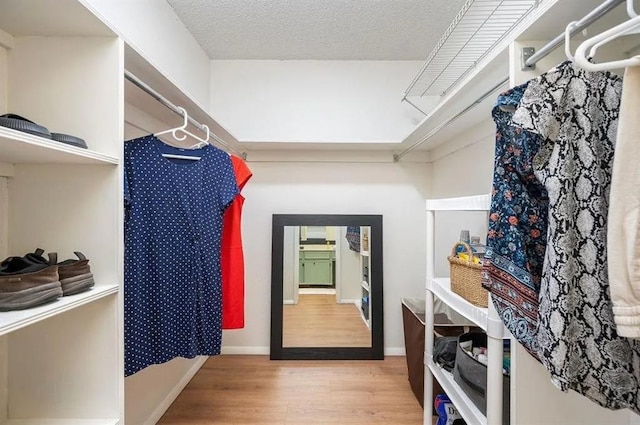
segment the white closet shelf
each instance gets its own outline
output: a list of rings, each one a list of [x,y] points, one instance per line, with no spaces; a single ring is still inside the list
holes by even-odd
[[[145,54],[132,45],[125,43],[125,69],[138,78],[155,91],[159,93],[168,101],[187,110],[189,116],[198,122],[209,127],[211,136],[211,142],[218,145],[224,149],[234,150],[239,156],[246,152],[245,146],[240,143],[236,137],[208,112],[208,107],[201,104],[194,98],[179,88],[175,82],[154,66]],[[162,122],[171,123],[180,123],[182,118],[127,79],[125,85],[125,99],[127,103],[143,111]]]
[[[452,374],[446,371],[436,364],[432,360],[425,357],[425,364],[431,371],[441,386],[456,408],[463,417],[467,425],[486,425],[487,421],[486,416],[478,409],[460,386],[455,382]]]
[[[118,292],[119,287],[116,283],[112,285],[98,285],[87,291],[76,295],[61,297],[57,301],[40,306],[28,309],[4,312],[0,312],[0,336],[14,331],[84,305],[100,299]],[[99,423],[114,423],[112,422],[96,422]],[[72,422],[63,422],[66,424]],[[40,424],[43,422],[36,422]],[[84,424],[85,422],[79,422]],[[88,424],[92,422],[86,422]]]
[[[72,419],[68,418],[62,419],[50,419],[38,418],[36,419],[12,419],[2,423],[5,425],[119,425],[120,423],[119,419]]]
[[[0,127],[0,162],[14,164],[32,163],[63,164],[119,164],[118,157],[103,154],[86,149],[80,148],[59,142],[4,127]]]
[[[370,256],[370,252],[368,251],[362,251],[359,253],[363,256],[368,256],[366,257]]]
[[[505,328],[501,320],[493,320],[489,317],[488,308],[477,307],[451,290],[449,278],[436,278],[431,280],[427,280],[427,290],[433,292],[438,298],[457,312],[481,328],[491,337],[499,339],[510,336],[509,332]]]
[[[366,281],[362,281],[361,285],[366,291],[370,292],[370,288],[368,283]]]
[[[450,89],[457,82],[472,68],[526,16],[537,4],[537,0],[467,0],[458,14],[443,35],[427,59],[423,67],[405,92],[405,96],[441,95]]]
[[[435,199],[426,199],[426,211],[486,211],[490,209],[491,195],[487,194],[485,195],[477,195],[462,197]]]
[[[500,90],[508,87],[505,79],[509,74],[509,48],[514,41],[519,39],[524,32],[533,30],[538,37],[544,38],[545,30],[540,28],[549,25],[544,21],[555,20],[554,16],[560,16],[580,9],[585,0],[540,0],[535,6],[513,25],[511,29],[502,37],[466,71],[458,79],[440,98],[438,104],[428,111],[421,123],[403,139],[402,144],[408,149],[415,145],[424,150],[430,151],[466,132],[477,128],[491,119],[490,111]],[[405,92],[405,96],[416,96],[422,93],[412,90],[414,81]],[[458,113],[462,119],[449,120],[453,117],[458,117]],[[413,80],[417,82],[421,73]],[[486,95],[490,90],[493,94]],[[464,54],[461,59],[465,59]],[[479,100],[487,95],[483,100]]]

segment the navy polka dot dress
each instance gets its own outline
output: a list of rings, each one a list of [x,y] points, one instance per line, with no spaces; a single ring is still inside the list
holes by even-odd
[[[177,357],[193,358],[198,355],[216,355],[220,353],[221,341],[221,290],[220,249],[223,214],[238,192],[231,161],[228,154],[210,145],[200,149],[185,151],[165,144],[153,135],[125,142],[124,154],[125,185],[125,376],[133,374],[149,365],[163,363]],[[162,157],[163,153],[199,156],[199,160],[178,160]]]

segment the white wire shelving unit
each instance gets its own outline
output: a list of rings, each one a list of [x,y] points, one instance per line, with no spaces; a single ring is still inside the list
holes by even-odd
[[[432,408],[427,402],[433,398],[433,378],[438,381],[463,417],[468,425],[489,425],[502,423],[503,404],[502,355],[503,357],[502,340],[511,336],[489,301],[489,308],[479,308],[451,291],[449,278],[435,278],[435,213],[446,211],[467,211],[488,212],[492,197],[488,194],[455,198],[431,199],[426,200],[427,224],[427,269],[425,311],[424,396],[424,425],[431,424]],[[462,388],[454,380],[453,375],[436,364],[433,358],[434,330],[434,297],[438,297],[442,302],[452,308],[459,314],[484,330],[487,335],[488,358],[487,377],[487,415],[482,414]]]
[[[438,42],[428,57],[423,66],[405,91],[403,100],[410,96],[443,95],[460,80],[531,11],[536,7],[540,0],[467,0],[458,14]]]

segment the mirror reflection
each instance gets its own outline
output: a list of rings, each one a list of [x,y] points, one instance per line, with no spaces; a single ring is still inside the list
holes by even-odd
[[[371,253],[370,242],[372,230],[370,226],[327,226],[301,225],[303,226],[284,226],[283,260],[282,313],[282,347],[371,347],[371,291],[370,287]]]
[[[270,358],[274,360],[315,359],[329,360],[384,359],[383,300],[383,215],[297,214],[273,214],[272,218],[271,313]]]

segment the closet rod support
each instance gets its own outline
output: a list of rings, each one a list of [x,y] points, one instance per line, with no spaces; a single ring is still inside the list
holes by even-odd
[[[607,0],[588,14],[578,21],[571,31],[572,36],[581,31],[598,20],[619,5],[626,2],[626,0]],[[564,43],[565,36],[563,32],[540,49],[534,54],[524,61],[522,71],[527,70],[534,69],[537,62],[552,52],[555,48]]]
[[[527,65],[527,60],[528,62],[529,58],[535,54],[535,48],[533,47],[523,47],[522,50],[522,55],[521,53],[522,61],[521,70],[531,70],[535,69],[535,64],[529,65]]]
[[[406,97],[403,97],[402,101],[406,102],[420,112],[426,116],[429,114],[425,112],[420,108],[412,102],[405,96]]]

